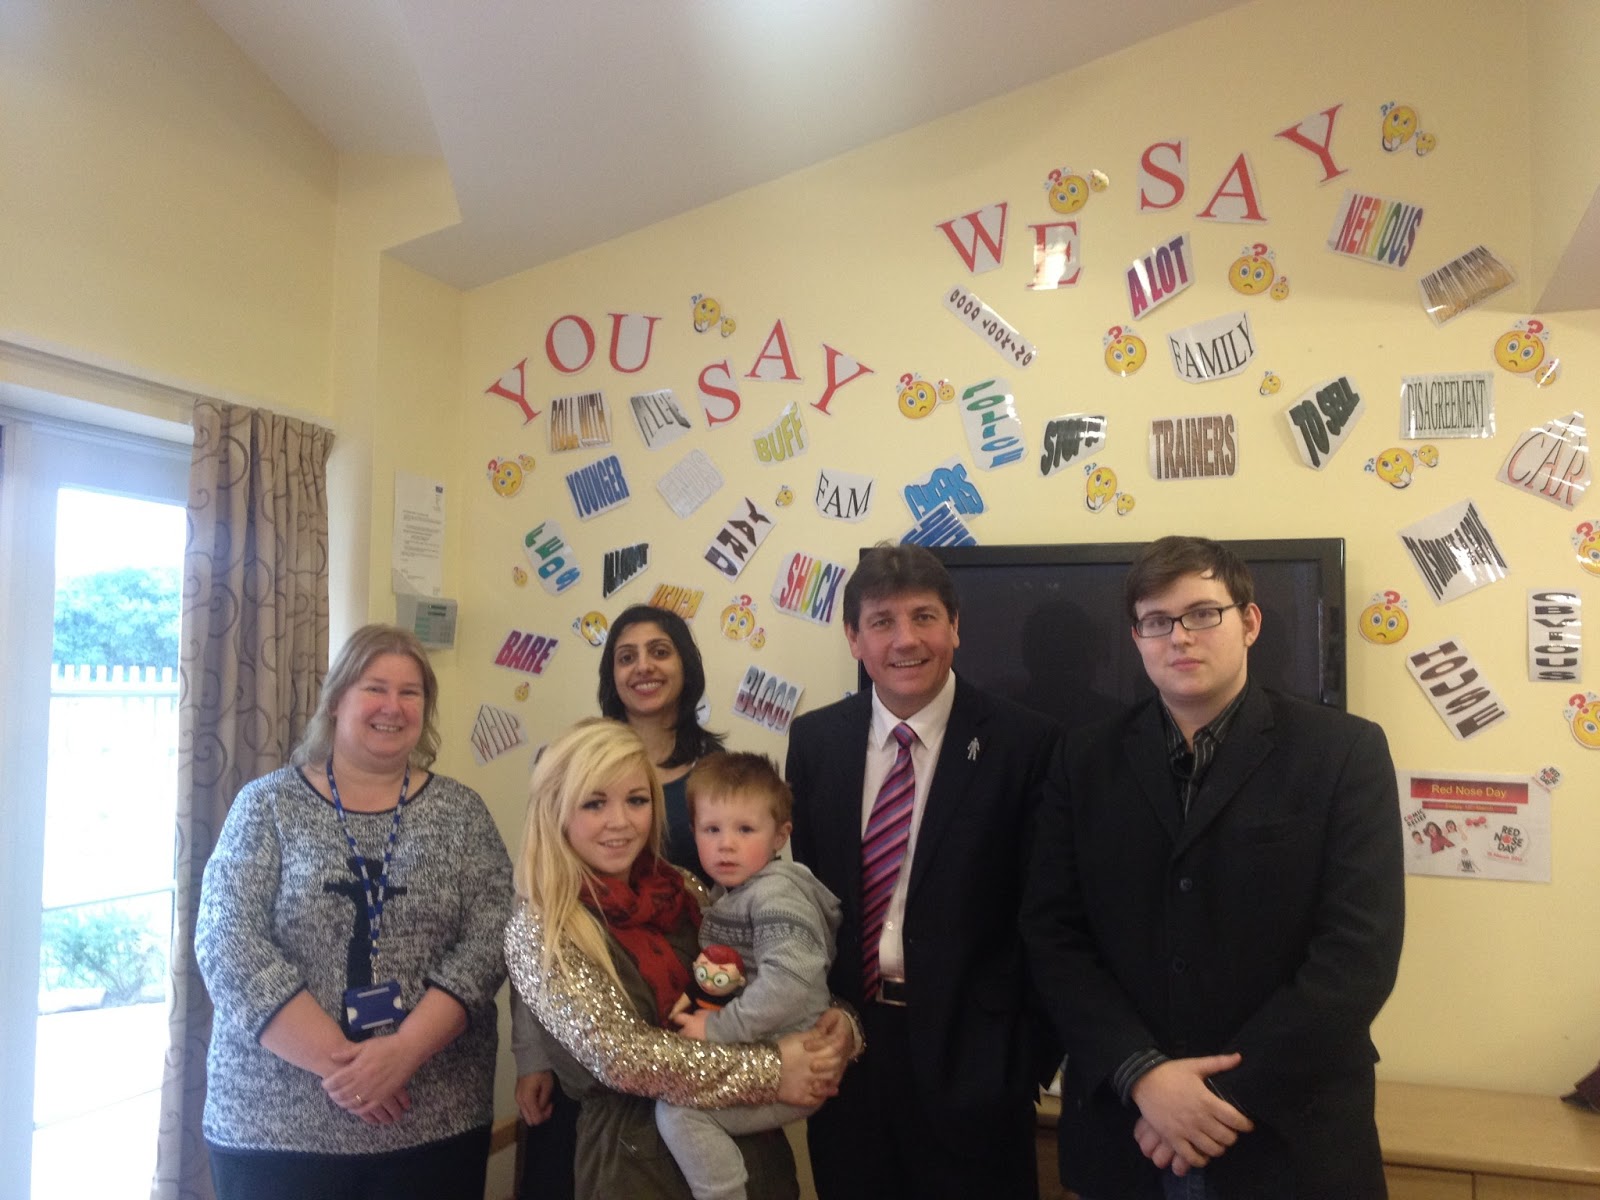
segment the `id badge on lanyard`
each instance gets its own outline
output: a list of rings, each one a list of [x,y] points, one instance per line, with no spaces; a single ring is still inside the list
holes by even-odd
[[[335,780],[331,754],[326,767],[329,789],[336,813],[362,884],[366,901],[370,941],[369,948],[370,978],[378,979],[382,917],[392,860],[409,786],[409,765],[405,772],[390,832],[385,846],[382,870],[375,883],[371,878],[365,857],[361,854],[351,833]],[[392,980],[346,989],[343,996],[342,1023],[351,1040],[362,1040],[378,1034],[392,1032],[404,1018],[406,1012],[399,982]]]

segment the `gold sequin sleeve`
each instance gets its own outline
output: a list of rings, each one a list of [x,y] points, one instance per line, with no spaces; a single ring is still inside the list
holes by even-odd
[[[680,1107],[709,1108],[775,1103],[780,1079],[780,1057],[775,1047],[767,1044],[717,1044],[691,1039],[641,1021],[619,987],[599,965],[567,946],[563,966],[541,969],[542,920],[519,899],[505,931],[505,955],[514,988],[546,1031],[603,1085],[615,1091],[667,1101]]]

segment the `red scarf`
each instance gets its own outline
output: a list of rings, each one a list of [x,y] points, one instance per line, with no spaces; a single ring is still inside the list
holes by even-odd
[[[689,984],[689,970],[676,953],[665,935],[681,930],[686,924],[698,930],[700,914],[678,871],[646,851],[636,859],[626,883],[601,877],[591,880],[583,900],[630,955],[655,995],[660,1023],[665,1026],[669,1010]]]

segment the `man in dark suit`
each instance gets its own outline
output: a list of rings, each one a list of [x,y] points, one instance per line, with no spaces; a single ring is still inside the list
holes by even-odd
[[[873,688],[796,719],[792,726],[786,774],[795,794],[793,853],[842,899],[843,917],[829,987],[862,1015],[868,1048],[807,1127],[813,1170],[820,1200],[968,1197],[1036,1200],[1034,1105],[1041,1065],[1050,1058],[1046,1021],[1034,1021],[1017,919],[1027,858],[1025,841],[1057,732],[1047,719],[959,680],[951,669],[959,638],[959,602],[945,567],[924,547],[884,544],[866,553],[845,587],[843,622],[851,651],[873,681]]]
[[[1395,981],[1403,930],[1403,870],[1395,776],[1382,729],[1371,722],[1270,691],[1247,679],[1248,651],[1262,628],[1247,567],[1228,548],[1207,539],[1169,536],[1145,548],[1130,569],[1124,592],[1132,633],[1159,697],[1068,737],[1055,758],[1040,815],[1022,920],[1032,968],[1068,1052],[1059,1148],[1063,1182],[1094,1200],[1189,1197],[1228,1200],[1373,1200],[1386,1194],[1373,1111],[1375,1053],[1369,1028]]]

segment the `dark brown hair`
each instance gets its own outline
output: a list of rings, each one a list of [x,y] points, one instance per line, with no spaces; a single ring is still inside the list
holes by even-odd
[[[1136,609],[1139,602],[1164,590],[1186,575],[1196,574],[1222,582],[1235,605],[1248,605],[1254,602],[1253,581],[1248,568],[1239,556],[1223,544],[1204,537],[1169,535],[1147,545],[1135,557],[1124,582],[1124,600],[1129,622],[1137,621]]]
[[[959,615],[959,597],[944,564],[926,547],[883,541],[864,553],[845,585],[843,619],[848,630],[857,631],[863,602],[870,600],[879,600],[915,592],[932,592],[938,596],[952,621]]]
[[[669,768],[683,765],[722,748],[724,738],[701,727],[695,712],[705,692],[705,673],[700,653],[685,621],[677,614],[666,609],[642,604],[628,607],[610,623],[599,669],[598,703],[604,717],[627,722],[627,713],[615,683],[616,642],[626,630],[635,624],[655,623],[673,644],[683,667],[683,683],[674,720],[674,747],[671,756],[659,766]]]

